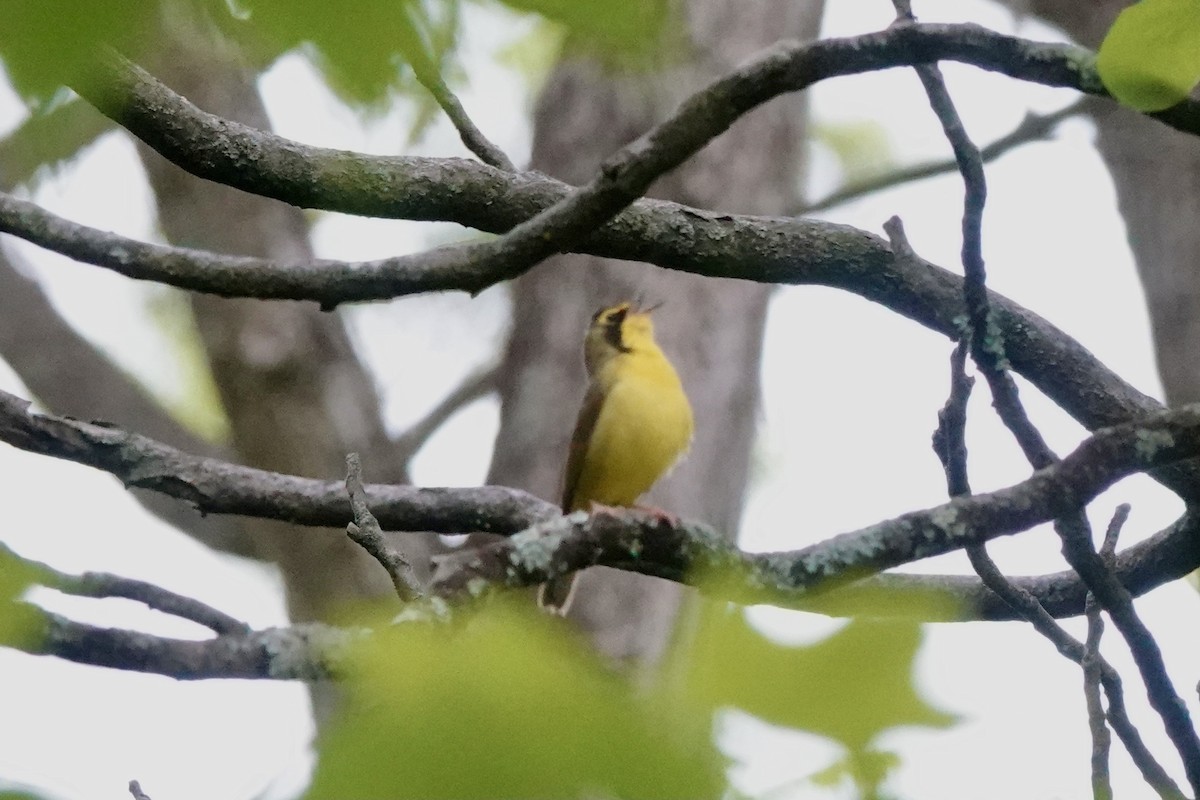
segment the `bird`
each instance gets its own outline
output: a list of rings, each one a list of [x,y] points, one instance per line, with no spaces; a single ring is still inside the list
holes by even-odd
[[[639,310],[631,300],[600,309],[593,316],[584,337],[583,355],[589,383],[573,432],[563,482],[561,506],[564,513],[608,507],[630,507],[679,461],[689,448],[694,434],[693,412],[677,372],[655,340],[651,314],[659,305]],[[543,583],[538,596],[539,606],[564,615],[573,599],[574,573]]]

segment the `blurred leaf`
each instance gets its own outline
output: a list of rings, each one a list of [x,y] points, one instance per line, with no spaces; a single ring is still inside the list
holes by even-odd
[[[495,55],[498,62],[512,69],[524,79],[531,94],[540,90],[550,72],[558,60],[563,48],[565,32],[562,27],[542,20],[530,30],[498,50]]]
[[[157,12],[158,0],[90,0],[85,5],[73,0],[0,0],[0,54],[14,88],[28,102],[35,106],[48,102],[62,85],[87,77],[94,52],[107,43],[136,59],[140,47],[155,41],[151,33]]]
[[[322,0],[238,0],[233,20],[222,27],[265,62],[295,50],[307,56],[334,91],[346,100],[363,107],[378,106],[397,88],[412,88],[412,73],[404,67],[414,64],[435,69],[457,41],[458,0],[423,3],[413,0],[358,0],[334,6]]]
[[[0,185],[7,189],[33,182],[42,175],[70,160],[97,141],[101,135],[113,129],[116,125],[82,100],[74,98],[44,110],[34,110],[19,126],[0,141]]]
[[[834,153],[842,170],[844,184],[852,184],[873,178],[895,168],[896,162],[886,128],[876,121],[867,120],[836,123],[820,122],[815,125],[815,139],[826,146]]]
[[[821,642],[808,646],[780,645],[749,625],[742,611],[722,603],[704,602],[698,623],[652,676],[640,671],[635,681],[606,667],[571,629],[514,598],[497,598],[478,609],[457,609],[454,624],[410,622],[383,628],[349,654],[346,682],[349,695],[342,718],[326,731],[310,798],[714,797],[723,791],[725,761],[714,745],[714,720],[723,709],[739,708],[768,722],[820,734],[844,745],[847,756],[816,778],[853,781],[867,793],[874,791],[896,764],[895,755],[876,748],[877,737],[898,726],[946,727],[956,720],[926,703],[913,686],[913,661],[922,636],[919,624],[856,620]]]
[[[723,785],[722,764],[709,735],[709,717],[699,708],[676,708],[669,727],[654,710],[659,707],[619,675],[604,668],[586,645],[568,634],[564,624],[527,606],[496,601],[454,626],[407,622],[378,633],[350,654],[349,695],[343,716],[323,740],[310,798],[536,798],[592,796],[693,798],[718,796]],[[702,731],[700,739],[687,731]]]
[[[859,752],[850,752],[844,757],[809,777],[809,781],[812,785],[826,789],[833,789],[848,781],[856,787],[859,797],[863,800],[879,797],[881,785],[892,771],[900,765],[900,758],[893,752],[867,749]]]
[[[175,366],[182,375],[182,385],[174,387],[168,396],[153,385],[142,382],[143,386],[154,393],[171,414],[191,430],[209,441],[228,441],[230,434],[229,424],[200,338],[195,326],[190,303],[183,293],[164,287],[156,287],[145,294],[146,308],[153,324],[164,338],[173,356]]]
[[[29,588],[45,581],[46,575],[43,569],[22,559],[0,543],[0,645],[31,647],[35,644],[33,640],[41,629],[42,614],[37,608],[23,601],[22,597]]]
[[[955,723],[955,717],[931,707],[917,693],[913,685],[913,662],[923,633],[919,623],[855,619],[827,639],[809,647],[778,644],[751,626],[740,608],[706,603],[695,644],[681,666],[691,692],[707,706],[739,708],[769,723],[808,731],[833,739],[853,751],[864,751],[879,735],[895,727],[910,725],[943,728]]]
[[[667,0],[501,0],[505,5],[518,10],[534,12],[564,26],[575,40],[599,49],[608,55],[623,56],[637,56],[650,54],[659,46],[671,14],[671,7]]]
[[[362,110],[380,109],[399,91],[418,100],[418,118],[411,135],[418,136],[437,105],[416,79],[427,74],[447,74],[462,31],[462,0],[354,0],[336,5],[320,0],[176,0],[192,4],[247,55],[249,62],[265,68],[288,52],[307,56],[331,88],[345,101]],[[0,56],[17,91],[34,107],[43,107],[60,95],[60,87],[87,78],[96,49],[109,44],[136,61],[159,42],[160,0],[92,0],[85,5],[71,0],[0,0]],[[626,56],[654,54],[667,23],[667,0],[506,0],[505,5],[521,11],[539,13],[564,29],[575,40],[608,55]]]
[[[1096,65],[1106,89],[1121,102],[1141,111],[1155,111],[1167,108],[1185,99],[1200,80],[1200,3],[1195,0],[1143,0],[1122,11],[1101,45]]]

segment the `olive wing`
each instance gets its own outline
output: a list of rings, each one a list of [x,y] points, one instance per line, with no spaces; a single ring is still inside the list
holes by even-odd
[[[589,446],[605,400],[605,393],[594,380],[589,385],[575,425],[570,445],[564,479],[561,508],[566,512],[572,511]]]

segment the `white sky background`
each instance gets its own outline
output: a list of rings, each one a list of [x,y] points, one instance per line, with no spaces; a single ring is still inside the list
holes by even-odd
[[[789,549],[945,499],[944,479],[928,441],[947,390],[949,343],[938,335],[849,294],[816,287],[781,289],[772,306],[766,345],[760,474],[745,515],[742,542],[747,549]],[[126,781],[135,777],[155,800],[250,796],[273,784],[283,794],[305,777],[310,726],[301,686],[237,681],[186,683],[0,652],[0,778],[32,785],[51,797],[126,798]],[[896,732],[886,740],[903,754],[895,792],[914,799],[1080,797],[1089,793],[1087,728],[1078,671],[1024,624],[931,625],[920,658],[922,689],[933,703],[964,718],[947,732]],[[990,165],[984,237],[990,285],[1057,324],[1141,390],[1162,396],[1154,373],[1147,320],[1109,180],[1093,148],[1091,124],[1072,120],[1048,142],[1029,145]],[[20,553],[68,571],[103,570],[145,579],[212,603],[258,626],[283,622],[278,582],[265,568],[213,555],[154,521],[106,474],[0,447],[0,475],[5,475],[0,537]],[[352,310],[352,331],[377,372],[393,429],[404,429],[471,367],[492,355],[508,322],[505,292],[493,291],[474,301],[456,295],[404,300]],[[30,260],[68,318],[129,369],[167,393],[183,379],[144,311],[148,287],[6,239],[5,245]],[[139,238],[157,238],[150,200],[130,144],[112,135],[36,192],[37,201],[68,218]],[[912,71],[897,70],[822,83],[812,94],[817,121],[873,123],[883,128],[897,164],[949,154]],[[354,114],[337,105],[297,60],[287,60],[261,82],[278,132],[311,143],[374,152],[397,152],[408,124],[404,108],[364,128]],[[479,125],[519,163],[528,158],[529,124],[512,110],[530,102],[516,74],[495,65],[494,52],[520,34],[509,19],[471,9],[460,98]],[[734,717],[721,740],[742,763],[734,771],[743,787],[778,798],[850,797],[849,788],[819,790],[800,780],[827,765],[837,753],[821,740]],[[954,174],[877,195],[827,216],[877,233],[889,215],[901,215],[915,250],[936,263],[957,269],[962,188]],[[1011,130],[1028,108],[1045,111],[1070,102],[1072,95],[949,64],[944,70],[969,132],[981,145]],[[456,416],[417,458],[414,475],[427,485],[475,485],[484,478],[497,419],[495,402],[480,402]],[[1196,592],[1178,581],[1137,601],[1194,716],[1200,649],[1195,646]],[[319,256],[359,260],[410,251],[462,229],[325,215],[313,233]],[[982,492],[1024,479],[1029,468],[993,415],[983,386],[975,391],[968,430],[972,485]],[[1180,503],[1147,479],[1127,480],[1093,504],[1092,520],[1100,530],[1119,501],[1134,504],[1123,547],[1158,530],[1178,515]],[[150,612],[131,602],[78,600],[43,591],[45,605],[89,621],[182,636],[204,636],[199,627]],[[1054,534],[1043,529],[995,543],[991,549],[1005,572],[1028,575],[1064,569]],[[970,21],[1036,38],[1056,38],[1048,29],[1021,24],[986,3],[924,0],[916,9],[925,21]],[[1109,632],[1106,653],[1125,676],[1134,720],[1175,777],[1183,777],[1116,634]],[[825,36],[883,28],[892,18],[889,2],[831,3]],[[1082,429],[1023,383],[1029,411],[1055,448],[1065,453],[1084,436]],[[760,608],[752,617],[787,640],[811,640],[835,629],[839,623],[810,615]],[[1118,743],[1112,750],[1117,796],[1144,797],[1147,790]],[[813,160],[814,195],[834,188],[840,179],[835,161],[818,147]],[[463,153],[451,128],[442,123],[417,149],[437,156]],[[965,557],[955,554],[914,566],[923,571],[970,573]],[[0,96],[0,131],[15,125],[21,112],[11,94]],[[0,361],[0,389],[24,394],[20,381]],[[417,386],[400,378],[415,371],[429,377]]]

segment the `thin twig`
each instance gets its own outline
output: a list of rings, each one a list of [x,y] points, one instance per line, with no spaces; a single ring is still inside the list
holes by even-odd
[[[193,598],[184,596],[147,582],[101,572],[88,572],[78,575],[64,573],[46,564],[26,559],[0,543],[0,559],[12,559],[36,570],[39,583],[70,595],[93,598],[122,598],[139,602],[154,610],[199,624],[220,635],[248,633],[251,629],[248,624]]]
[[[393,440],[393,446],[398,453],[400,462],[404,464],[406,473],[412,459],[434,433],[438,431],[447,420],[464,407],[496,391],[500,370],[498,365],[489,365],[470,374],[434,408],[423,418]]]
[[[252,629],[248,624],[193,598],[177,594],[151,583],[101,572],[87,572],[78,576],[62,575],[61,581],[53,587],[67,594],[96,598],[123,598],[140,602],[152,609],[200,624],[218,634],[247,633]]]
[[[880,175],[846,185],[811,203],[799,205],[791,211],[792,215],[812,214],[848,203],[874,193],[955,171],[959,168],[955,159],[945,159],[898,168]],[[989,163],[1014,149],[1026,144],[1047,139],[1060,123],[1083,112],[1089,101],[1083,98],[1053,112],[1045,114],[1027,113],[1012,131],[980,149],[982,161]]]
[[[407,6],[402,6],[400,10],[406,27],[410,46],[404,49],[407,59],[417,79],[430,93],[457,130],[464,145],[485,163],[508,172],[515,172],[514,166],[501,149],[490,141],[474,124],[457,98],[450,90],[442,77],[440,69],[428,47],[428,43],[415,16]]]
[[[1092,670],[1097,687],[1102,680],[1109,698],[1111,722],[1148,785],[1152,786],[1164,800],[1183,800],[1183,795],[1143,742],[1140,733],[1128,717],[1123,700],[1123,691],[1119,674],[1094,651],[1090,658],[1087,648],[1075,640],[1056,622],[1032,594],[1014,585],[1000,570],[988,554],[984,544],[967,546],[966,552],[974,570],[986,586],[1006,601],[1017,615],[1029,621],[1037,631],[1049,639],[1060,653],[1084,667],[1085,679]],[[959,342],[951,356],[951,390],[945,405],[938,415],[939,423],[933,437],[933,448],[943,466],[950,496],[965,496],[971,494],[966,465],[965,427],[967,402],[974,382],[965,373],[966,339]],[[898,218],[893,218],[883,225],[899,258],[915,258]],[[1128,506],[1120,506],[1109,531],[1115,545],[1114,525],[1118,530],[1128,512]],[[1089,695],[1089,719],[1096,720],[1091,714],[1091,699]],[[1100,726],[1107,738],[1101,715]]]
[[[986,286],[986,273],[982,245],[982,219],[987,193],[987,188],[982,156],[966,132],[936,64],[925,64],[914,67],[926,91],[930,103],[951,146],[964,183],[964,208],[962,218],[962,242],[961,255],[964,272],[963,296],[967,311],[972,355],[988,383],[997,412],[1035,468],[1042,468],[1054,460],[1053,454],[1037,429],[1028,418],[1019,397],[1019,391],[1009,371],[1002,333],[993,322]]]
[[[1094,800],[1112,800],[1113,795],[1110,776],[1109,761],[1111,741],[1100,696],[1101,671],[1099,663],[1099,647],[1104,628],[1099,606],[1089,592],[1085,605],[1087,628],[1082,664],[1084,679],[1084,692],[1092,740],[1091,768]],[[1100,555],[1111,568],[1119,533],[1128,517],[1130,509],[1129,504],[1121,504],[1116,510],[1107,528]]]
[[[1094,549],[1090,539],[1080,531],[1066,526],[1059,532],[1062,539],[1062,550],[1068,562],[1079,574],[1126,641],[1142,676],[1150,703],[1162,719],[1168,735],[1179,753],[1193,791],[1200,794],[1200,741],[1193,726],[1189,712],[1172,683],[1156,640],[1137,614],[1130,594],[1110,570]]]
[[[1034,596],[1014,584],[1002,573],[982,548],[967,550],[973,567],[990,589],[999,595],[1040,633],[1051,642],[1061,655],[1082,666],[1086,646],[1074,638],[1054,620]],[[1185,796],[1159,763],[1147,746],[1127,713],[1122,682],[1118,672],[1101,657],[1097,659],[1101,681],[1108,699],[1108,715],[1109,721],[1147,783],[1165,800],[1187,800]]]
[[[974,358],[991,387],[994,407],[1035,469],[1043,469],[1057,462],[1057,458],[1029,418],[1021,404],[1017,387],[1007,369],[1003,340],[998,327],[992,324],[982,250],[982,215],[986,198],[986,181],[979,151],[967,135],[935,62],[914,66],[954,152],[965,186],[962,256],[964,271],[964,294]],[[1156,641],[1134,611],[1130,595],[1093,550],[1090,530],[1082,503],[1056,518],[1055,528],[1062,540],[1064,555],[1108,613],[1131,648],[1151,701],[1183,762],[1194,792],[1200,793],[1200,743],[1187,710],[1169,678]],[[914,21],[909,0],[892,0],[897,10],[896,28],[912,27]]]
[[[358,453],[351,453],[346,456],[347,474],[345,483],[355,521],[347,524],[347,535],[381,564],[390,577],[397,594],[402,602],[407,602],[422,596],[422,591],[409,563],[402,554],[388,543],[377,520],[369,509],[361,477],[361,462]]]
[[[417,69],[414,63],[414,72],[419,82],[427,89],[458,131],[462,143],[483,162],[507,172],[515,172],[515,166],[503,151],[486,137],[469,117],[459,100],[451,91],[436,68],[431,64],[428,69]]]

